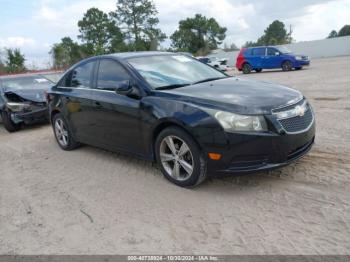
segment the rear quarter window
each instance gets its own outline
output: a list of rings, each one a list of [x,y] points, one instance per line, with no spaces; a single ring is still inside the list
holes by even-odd
[[[261,56],[265,55],[265,49],[267,48],[254,48],[252,52],[253,55],[256,56]]]
[[[247,55],[252,55],[252,49],[249,49],[245,50],[244,54]]]

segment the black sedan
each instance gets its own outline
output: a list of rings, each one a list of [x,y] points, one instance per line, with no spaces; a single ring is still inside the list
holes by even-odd
[[[71,150],[83,143],[110,150],[127,152],[145,159],[157,161],[162,172],[167,179],[180,186],[193,186],[199,184],[210,174],[227,174],[253,172],[284,166],[299,158],[308,152],[314,143],[315,131],[314,113],[309,103],[300,92],[280,85],[231,77],[193,58],[179,54],[158,52],[136,52],[100,56],[87,59],[71,67],[48,95],[51,119],[55,136],[60,147],[65,150]]]
[[[3,124],[7,131],[12,132],[17,131],[21,128],[22,124],[30,124],[49,120],[48,119],[49,114],[45,94],[53,84],[57,83],[56,79],[62,74],[56,73],[48,73],[46,74],[26,74],[2,76],[0,78],[0,112]]]

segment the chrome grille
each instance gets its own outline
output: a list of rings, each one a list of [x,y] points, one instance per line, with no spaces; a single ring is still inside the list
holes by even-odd
[[[307,105],[307,109],[304,114],[305,115],[300,116],[296,116],[288,118],[278,120],[287,133],[294,133],[302,131],[308,129],[311,125],[313,123],[314,117],[312,110],[309,105],[308,103]]]

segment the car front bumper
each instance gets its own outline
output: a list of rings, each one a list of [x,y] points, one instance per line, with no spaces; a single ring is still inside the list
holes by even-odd
[[[309,66],[310,64],[310,60],[296,60],[295,68],[296,67]]]
[[[14,123],[21,123],[30,124],[37,123],[41,122],[48,121],[49,117],[48,109],[47,107],[43,107],[43,108],[38,109],[28,112],[15,112],[11,113],[11,118]]]
[[[209,147],[204,150],[208,152],[213,152],[221,154],[221,159],[216,161],[208,158],[208,164],[207,166],[209,174],[239,174],[255,172],[274,169],[280,167],[285,166],[304,156],[313,146],[315,138],[315,123],[306,131],[296,134],[278,134],[274,133],[256,134],[244,134],[240,133],[234,134],[227,134],[228,138],[228,142],[226,147],[222,148]]]

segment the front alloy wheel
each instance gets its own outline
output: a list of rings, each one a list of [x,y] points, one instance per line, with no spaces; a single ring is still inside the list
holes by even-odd
[[[291,71],[293,67],[292,63],[289,61],[284,61],[282,65],[282,70],[285,71]]]
[[[191,176],[193,172],[194,164],[192,153],[187,144],[181,139],[175,136],[166,136],[162,141],[160,147],[160,157],[163,168],[165,169],[168,175],[174,179],[179,181],[183,181],[187,179]]]
[[[163,130],[158,136],[155,144],[157,161],[164,176],[170,181],[180,186],[189,187],[197,185],[206,179],[206,161],[200,149],[192,137],[183,130],[177,127],[170,127]]]

